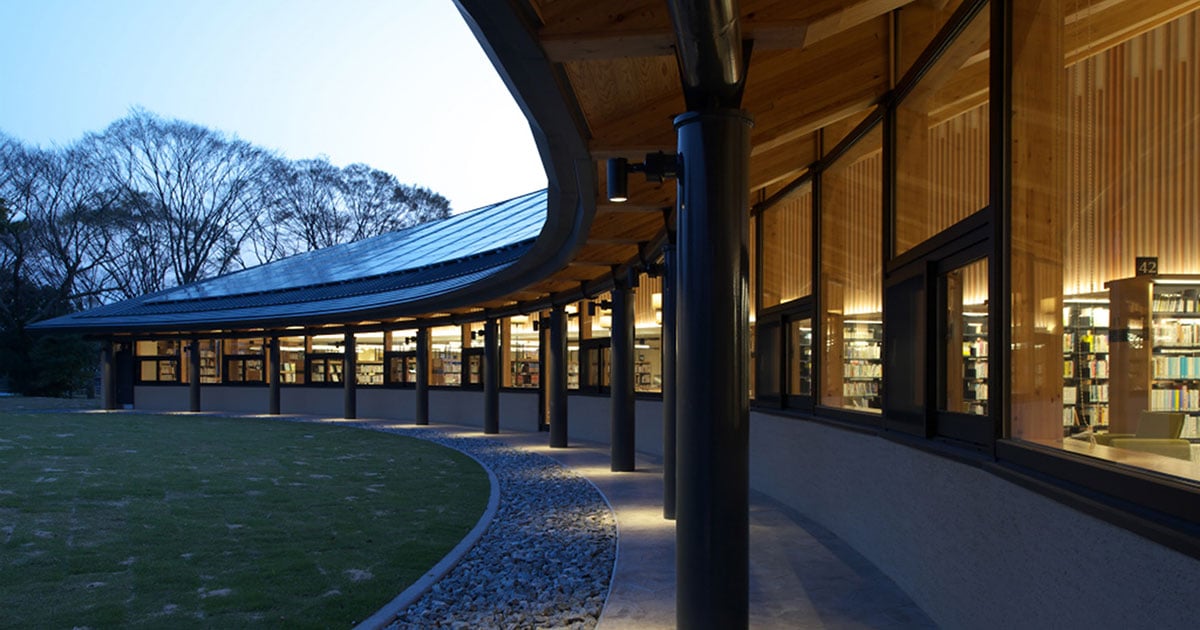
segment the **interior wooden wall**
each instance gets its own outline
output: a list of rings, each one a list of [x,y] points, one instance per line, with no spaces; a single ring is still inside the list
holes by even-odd
[[[932,180],[928,220],[931,230],[930,235],[935,234],[987,206],[989,201],[988,176],[988,151],[989,129],[988,103],[984,102],[954,117],[931,127],[929,132],[930,160],[929,168]]]
[[[880,150],[874,150],[850,164],[836,164],[822,175],[822,276],[829,281],[839,282],[844,288],[841,304],[835,304],[826,298],[826,309],[835,308],[845,315],[879,314],[882,310],[881,289],[882,282],[881,203],[882,162]],[[860,142],[873,147],[881,147],[882,133],[878,128]]]
[[[1067,295],[1100,291],[1109,280],[1133,276],[1135,256],[1159,256],[1160,273],[1200,274],[1200,136],[1200,17],[1194,12],[1068,67],[1069,107],[1069,192],[1065,251],[1064,287]]]
[[[787,199],[772,207],[762,214],[764,246],[763,255],[763,307],[769,307],[812,294],[811,268],[812,252],[812,199],[811,186],[806,185]]]

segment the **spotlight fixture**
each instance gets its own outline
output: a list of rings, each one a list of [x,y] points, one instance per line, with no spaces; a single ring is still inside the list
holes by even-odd
[[[668,154],[661,152],[646,154],[644,162],[630,164],[626,158],[617,157],[608,159],[607,164],[607,197],[610,202],[621,203],[628,200],[628,174],[632,172],[640,172],[644,173],[648,182],[661,182],[668,178],[677,178],[679,167],[679,154]]]

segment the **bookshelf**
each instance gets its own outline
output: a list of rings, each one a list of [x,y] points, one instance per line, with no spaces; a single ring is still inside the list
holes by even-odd
[[[963,334],[962,349],[963,389],[962,408],[957,411],[979,415],[987,415],[988,394],[989,356],[987,318],[981,318],[976,321],[968,320]]]
[[[1110,364],[1109,355],[1110,309],[1107,297],[1101,294],[1068,298],[1064,301],[1063,364],[1063,424],[1066,433],[1088,428],[1099,429],[1108,426]]]
[[[1186,414],[1183,437],[1200,438],[1200,299],[1200,278],[1194,278],[1191,284],[1179,284],[1180,279],[1170,282],[1155,282],[1152,296],[1152,329],[1150,410],[1181,411]]]
[[[1140,276],[1108,282],[1112,301],[1112,328],[1110,334],[1110,430],[1115,433],[1136,433],[1138,414],[1143,410],[1185,412],[1183,437],[1200,438],[1200,297],[1200,276]]]
[[[879,386],[882,379],[882,322],[873,320],[846,320],[844,324],[843,396],[844,406],[854,408],[881,409],[881,403]]]

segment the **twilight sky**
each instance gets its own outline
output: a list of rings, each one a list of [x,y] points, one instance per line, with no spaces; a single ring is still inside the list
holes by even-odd
[[[89,131],[99,131],[137,105],[166,118],[180,118],[226,132],[295,160],[324,155],[337,166],[360,162],[393,173],[401,182],[426,186],[449,198],[455,211],[468,210],[545,187],[547,181],[526,121],[451,0],[0,0],[0,132],[42,147],[68,145]]]

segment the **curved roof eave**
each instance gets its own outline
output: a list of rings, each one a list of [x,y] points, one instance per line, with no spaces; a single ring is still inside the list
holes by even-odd
[[[465,284],[392,303],[330,312],[329,308],[306,316],[300,308],[290,310],[285,316],[274,313],[255,313],[249,308],[203,319],[139,318],[135,321],[89,324],[76,318],[58,318],[34,326],[45,332],[125,333],[145,331],[197,332],[218,329],[249,328],[276,328],[297,324],[336,324],[383,318],[414,317],[466,307],[504,297],[516,287],[526,286],[550,275],[565,266],[584,243],[595,213],[596,175],[588,149],[586,128],[576,107],[564,96],[562,71],[545,54],[532,27],[510,4],[484,0],[455,0],[461,13],[530,123],[531,132],[542,158],[548,181],[546,220],[539,234],[518,259],[476,275]],[[143,296],[139,301],[155,297]]]
[[[551,61],[537,38],[535,25],[511,3],[492,0],[454,0],[461,14],[529,122],[534,140],[542,158],[548,181],[547,217],[545,226],[528,253],[494,281],[512,286],[525,285],[548,276],[567,265],[584,243],[595,215],[596,173],[589,150],[587,126],[574,102],[563,96],[571,91],[564,88],[566,78],[561,67]],[[470,299],[458,306],[499,298],[509,291],[492,286],[472,286],[457,294]]]

